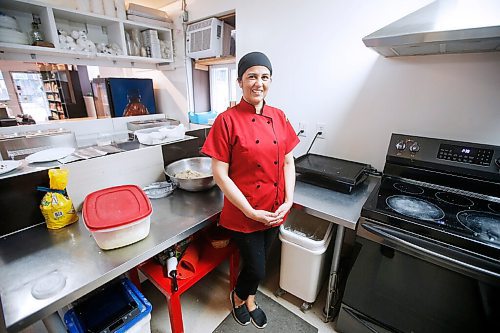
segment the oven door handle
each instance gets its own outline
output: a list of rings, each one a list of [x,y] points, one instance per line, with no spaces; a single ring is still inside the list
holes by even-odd
[[[470,264],[454,258],[450,256],[444,255],[413,243],[414,242],[419,240],[414,237],[409,237],[398,232],[381,226],[366,222],[360,225],[366,230],[385,239],[389,240],[400,246],[414,251],[424,256],[438,259],[443,262],[469,270],[481,274],[486,274],[500,279],[500,274],[496,272]]]

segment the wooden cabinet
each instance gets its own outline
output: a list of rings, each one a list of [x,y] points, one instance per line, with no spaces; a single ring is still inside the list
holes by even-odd
[[[67,63],[87,65],[100,65],[147,68],[159,68],[168,69],[167,65],[173,61],[174,55],[172,29],[154,26],[146,23],[142,23],[64,8],[61,8],[30,0],[9,0],[0,2],[0,11],[16,19],[19,30],[28,36],[32,28],[33,14],[40,18],[40,30],[44,36],[44,40],[53,44],[53,48],[12,43],[0,42],[0,59],[57,63]],[[107,54],[96,51],[82,51],[62,49],[58,31],[69,29],[79,31],[83,30],[94,43],[113,44],[117,45],[121,51],[120,55]],[[133,30],[143,31],[149,29],[157,31],[158,36],[167,52],[162,53],[163,57],[147,57],[135,55],[131,55],[126,36]]]

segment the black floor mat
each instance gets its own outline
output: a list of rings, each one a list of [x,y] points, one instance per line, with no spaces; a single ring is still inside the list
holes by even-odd
[[[281,332],[288,333],[317,333],[318,329],[302,319],[275,301],[258,291],[256,295],[256,301],[266,314],[268,321],[268,323],[264,330],[257,329],[253,324],[242,326],[236,322],[230,312],[228,315],[223,321],[212,333],[233,333],[256,332],[277,333]]]

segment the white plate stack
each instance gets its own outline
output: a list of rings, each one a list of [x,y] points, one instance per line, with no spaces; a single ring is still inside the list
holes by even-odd
[[[173,27],[173,21],[166,12],[161,10],[148,7],[133,3],[129,3],[127,13],[127,19],[133,21],[145,23],[153,26],[164,27],[172,29]],[[164,5],[174,2],[173,0],[169,0],[167,1],[163,1]]]
[[[0,11],[0,42],[19,44],[23,44],[26,45],[30,44],[27,35],[19,30],[18,24],[16,18],[5,14]]]
[[[148,57],[155,58],[160,58],[161,54],[160,41],[158,37],[158,30],[148,29],[143,31],[142,30],[142,34]]]

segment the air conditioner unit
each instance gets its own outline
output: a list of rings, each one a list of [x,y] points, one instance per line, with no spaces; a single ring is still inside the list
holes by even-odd
[[[187,56],[194,59],[225,56],[230,55],[231,32],[234,28],[231,26],[216,18],[212,18],[191,24],[187,27],[187,35],[186,39],[187,47]]]

